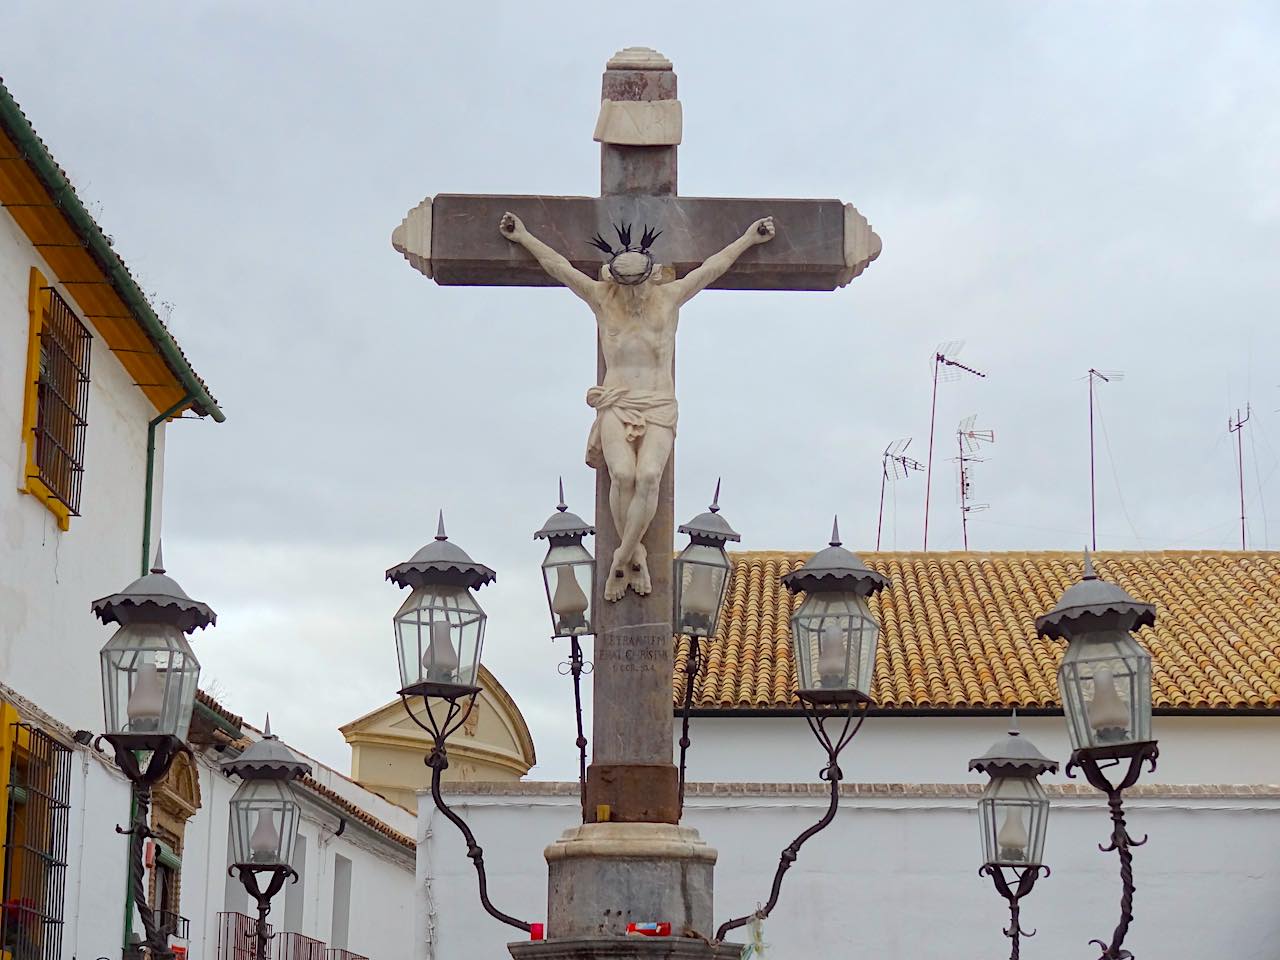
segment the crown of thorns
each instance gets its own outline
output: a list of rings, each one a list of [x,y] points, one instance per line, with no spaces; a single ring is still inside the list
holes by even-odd
[[[598,231],[590,241],[591,245],[614,258],[625,252],[638,252],[648,256],[650,247],[663,231],[651,228],[646,224],[638,247],[631,244],[631,224],[614,224],[614,230],[622,247],[615,250],[611,243],[604,239]]]

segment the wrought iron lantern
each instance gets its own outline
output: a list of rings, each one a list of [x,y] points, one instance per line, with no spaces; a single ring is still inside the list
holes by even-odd
[[[802,845],[833,822],[838,809],[843,774],[838,762],[840,753],[858,733],[873,701],[870,692],[880,629],[867,600],[890,583],[885,577],[867,568],[859,557],[841,546],[837,518],[834,522],[830,543],[798,569],[782,576],[781,581],[793,593],[805,592],[806,596],[791,618],[798,697],[807,723],[828,756],[819,776],[830,786],[830,800],[824,817],[802,833],[782,852],[768,901],[752,913],[724,922],[716,932],[715,942],[723,942],[727,933],[756,919],[766,919],[778,902],[784,875],[795,861]],[[826,725],[835,720],[831,731]]]
[[[257,904],[259,913],[256,935],[257,960],[265,960],[268,935],[266,922],[272,899],[288,879],[298,880],[292,862],[301,819],[301,807],[290,782],[311,773],[311,767],[272,734],[268,717],[263,737],[237,757],[222,764],[224,772],[242,777],[242,782],[230,800],[230,834],[233,862],[228,872],[237,876]],[[267,880],[265,886],[260,878],[265,875]]]
[[[100,651],[105,727],[104,738],[115,747],[123,770],[133,781],[146,776],[153,783],[162,777],[187,736],[201,667],[185,635],[216,623],[216,614],[205,604],[191,599],[164,570],[159,550],[151,572],[136,580],[122,591],[94,602],[91,609],[104,624],[115,623],[121,625]],[[152,751],[147,773],[138,769],[135,753]]]
[[[1123,792],[1137,783],[1145,763],[1154,771],[1158,756],[1158,742],[1151,737],[1151,656],[1137,641],[1131,632],[1155,625],[1155,606],[1136,600],[1122,588],[1097,576],[1090,555],[1085,553],[1082,581],[1068,588],[1051,611],[1036,619],[1037,629],[1042,636],[1068,641],[1058,675],[1059,691],[1074,752],[1064,771],[1070,778],[1078,768],[1090,784],[1107,795],[1112,822],[1111,841],[1103,850],[1118,852],[1122,888],[1120,920],[1109,942],[1100,940],[1091,941],[1102,948],[1102,960],[1122,960],[1130,955],[1122,946],[1132,920],[1133,881],[1132,848],[1146,842],[1129,836],[1123,806]],[[1104,771],[1118,764],[1119,776],[1111,780]]]
[[[708,510],[677,529],[690,537],[690,542],[674,560],[674,606],[676,633],[695,638],[708,638],[714,636],[728,585],[731,565],[725,550],[725,543],[740,541],[740,537],[719,514],[720,483],[717,482],[713,501]]]
[[[871,596],[889,584],[885,577],[867,568],[858,557],[841,546],[837,520],[834,524],[830,544],[797,570],[783,576],[782,581],[794,594],[804,590],[806,597],[790,618],[798,696],[803,704],[832,705],[869,700],[880,630],[868,603]]]
[[[1043,852],[1049,809],[1048,797],[1038,779],[1042,773],[1058,771],[1058,762],[1047,759],[1029,740],[1019,735],[1015,713],[1008,736],[997,742],[982,756],[969,761],[969,769],[988,774],[990,780],[979,802],[983,865],[979,872],[992,877],[997,890],[1008,902],[1011,915],[1010,926],[1003,932],[1013,940],[1012,957],[1017,960],[1021,936],[1034,936],[1034,931],[1024,931],[1019,924],[1020,900],[1030,893],[1040,873],[1049,874],[1049,868],[1043,864]]]
[[[413,589],[395,616],[402,696],[438,697],[450,702],[477,694],[480,659],[487,617],[471,591],[497,579],[493,570],[472,560],[460,547],[448,541],[441,513],[436,538],[416,553],[410,560],[388,569],[385,577],[399,586]]]
[[[1043,636],[1069,641],[1058,672],[1058,684],[1073,750],[1101,749],[1118,756],[1136,745],[1151,741],[1151,657],[1129,631],[1154,624],[1154,606],[1136,601],[1120,587],[1096,577],[1091,558],[1086,556],[1083,580],[1067,589],[1053,610],[1036,621]]]
[[[583,544],[584,537],[595,533],[595,527],[567,510],[562,480],[559,486],[559,501],[556,511],[534,535],[535,539],[548,540],[548,552],[542,564],[542,572],[552,621],[553,637],[577,637],[593,633],[592,616],[596,566],[594,558]]]

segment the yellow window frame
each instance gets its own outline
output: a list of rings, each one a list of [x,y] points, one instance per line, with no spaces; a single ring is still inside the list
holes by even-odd
[[[29,330],[26,372],[24,383],[23,412],[21,439],[23,447],[23,481],[18,490],[36,497],[54,516],[61,531],[69,530],[71,514],[69,509],[40,478],[40,471],[36,461],[38,410],[38,386],[40,374],[40,346],[52,295],[49,283],[39,269],[32,267],[30,272],[28,305],[29,317]]]

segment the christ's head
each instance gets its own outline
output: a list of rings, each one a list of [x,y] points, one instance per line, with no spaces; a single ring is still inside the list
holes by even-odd
[[[600,280],[611,281],[623,286],[638,286],[651,278],[655,269],[655,261],[648,249],[662,231],[652,230],[646,225],[642,238],[638,247],[631,244],[631,224],[624,224],[613,227],[622,246],[616,250],[597,233],[590,243],[611,257],[601,269]]]

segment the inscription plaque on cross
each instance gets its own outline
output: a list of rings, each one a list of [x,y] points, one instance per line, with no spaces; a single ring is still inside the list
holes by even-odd
[[[837,200],[715,198],[682,197],[677,194],[677,149],[682,137],[682,116],[672,64],[654,50],[628,47],[607,62],[595,138],[601,145],[600,197],[438,194],[415,206],[393,233],[392,244],[415,268],[442,285],[541,286],[563,284],[593,308],[603,338],[635,334],[635,324],[664,322],[669,329],[637,338],[666,368],[657,385],[610,379],[609,354],[620,367],[631,355],[599,340],[597,380],[587,398],[598,414],[590,451],[596,454],[597,583],[592,762],[588,772],[586,818],[630,822],[677,823],[679,815],[677,775],[672,759],[672,572],[674,517],[673,456],[669,453],[675,429],[674,321],[680,305],[702,289],[833,290],[848,283],[881,253],[880,239],[853,206]],[[631,504],[642,500],[647,434],[667,437],[662,459],[648,464],[660,476],[651,515],[645,523],[629,524]],[[620,258],[641,253],[649,259],[641,279],[628,279]],[[628,546],[622,526],[642,533],[634,556],[619,546]],[[631,461],[609,460],[611,430],[615,448]]]

